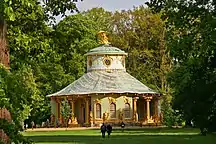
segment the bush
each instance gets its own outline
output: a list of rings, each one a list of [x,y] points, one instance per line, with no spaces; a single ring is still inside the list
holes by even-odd
[[[182,126],[183,120],[183,116],[178,112],[180,111],[176,110],[172,109],[172,108],[171,104],[164,100],[162,104],[163,121],[162,123],[167,126],[169,127],[176,126]]]

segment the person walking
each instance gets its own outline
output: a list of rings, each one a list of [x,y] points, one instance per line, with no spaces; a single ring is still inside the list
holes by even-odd
[[[122,132],[124,132],[125,124],[122,120],[121,126]]]
[[[106,129],[106,125],[103,123],[101,127],[102,138],[105,138]]]
[[[27,122],[25,128],[26,126],[26,131],[28,129],[28,125]]]
[[[32,129],[32,131],[35,125],[34,121],[31,122]]]
[[[50,126],[49,118],[48,120],[47,118],[46,125],[48,129]]]
[[[111,133],[112,133],[112,127],[109,123],[107,126],[108,139],[109,138]]]

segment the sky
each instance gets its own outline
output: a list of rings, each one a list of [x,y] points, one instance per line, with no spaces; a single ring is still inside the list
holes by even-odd
[[[80,11],[84,11],[95,7],[101,7],[108,11],[125,10],[133,8],[133,6],[135,6],[144,5],[147,0],[83,0],[82,2],[78,2],[77,5],[77,6]]]
[[[77,2],[77,6],[80,12],[97,7],[101,7],[105,9],[106,10],[114,12],[114,11],[118,11],[132,9],[134,6],[145,5],[145,2],[149,1],[147,0],[84,0],[81,2]],[[56,17],[57,23],[62,19],[60,16],[58,17]],[[68,12],[67,15],[70,15]]]

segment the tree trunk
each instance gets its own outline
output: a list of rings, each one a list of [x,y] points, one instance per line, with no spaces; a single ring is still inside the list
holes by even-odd
[[[7,67],[9,67],[9,50],[7,46],[7,36],[6,38],[7,32],[6,22],[0,15],[0,64],[2,64]],[[6,136],[7,140],[10,141],[10,140],[6,134]],[[1,141],[2,139],[2,137],[0,137]],[[9,143],[11,142],[7,142]]]
[[[1,63],[7,67],[9,67],[9,50],[7,46],[7,36],[6,38],[7,32],[6,21],[4,19],[0,18],[0,63]]]

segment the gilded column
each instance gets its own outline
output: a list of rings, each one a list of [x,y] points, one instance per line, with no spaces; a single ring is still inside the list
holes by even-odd
[[[71,100],[70,102],[71,104],[72,114],[75,114],[75,109],[74,100]]]
[[[93,117],[93,120],[95,124],[96,116],[96,102],[94,102]]]
[[[137,98],[135,98],[137,97],[133,98],[133,119],[136,123],[138,121],[137,116]]]
[[[59,112],[59,123],[62,124],[62,120],[61,107],[61,100],[58,100]]]
[[[150,105],[149,104],[150,100],[147,99],[146,101],[147,103],[147,120],[151,119],[150,118]]]
[[[147,106],[146,104],[147,114],[147,121],[151,120],[150,119],[150,102],[152,98],[153,97],[146,97],[145,100],[146,98],[146,102]]]
[[[85,116],[86,114],[85,123],[88,124],[89,122],[89,101],[90,100],[86,99],[86,109]]]

